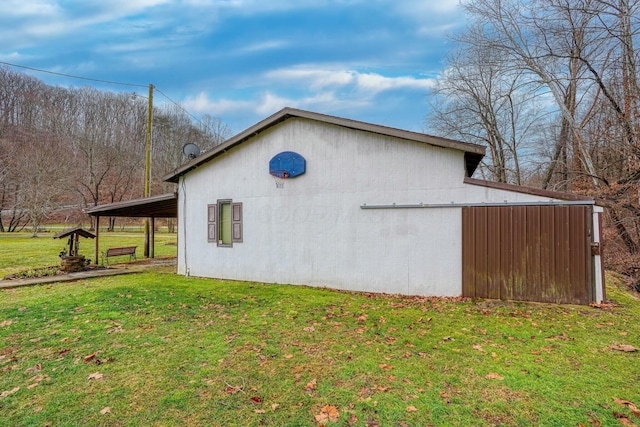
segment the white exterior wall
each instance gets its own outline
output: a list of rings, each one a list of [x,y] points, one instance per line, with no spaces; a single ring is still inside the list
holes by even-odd
[[[357,131],[307,119],[293,118],[269,129],[183,176],[179,186],[179,224],[178,273],[198,276],[275,283],[299,284],[352,290],[419,295],[458,296],[462,291],[462,243],[461,208],[363,210],[360,205],[391,204],[548,201],[546,198],[464,184],[464,152],[361,131]],[[228,248],[207,242],[207,205],[215,203],[219,198],[243,203],[243,241]],[[294,151],[306,158],[306,174],[285,181],[284,189],[277,189],[268,171],[268,161],[281,151]]]

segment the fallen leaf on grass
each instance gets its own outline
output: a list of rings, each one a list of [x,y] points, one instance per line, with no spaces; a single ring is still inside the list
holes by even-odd
[[[638,351],[638,349],[630,345],[622,344],[624,345],[612,345],[608,348],[610,348],[610,350],[614,350],[626,352],[633,352]]]
[[[256,409],[254,412],[257,414],[265,414],[266,412],[266,410],[260,409]]]
[[[259,404],[262,403],[262,399],[258,396],[252,396],[250,399],[251,403],[255,404]]]
[[[232,386],[227,386],[225,389],[225,393],[233,395],[241,391],[241,388]]]
[[[485,376],[485,378],[489,379],[493,379],[502,380],[505,378],[500,375],[494,372],[491,372]]]
[[[477,350],[483,353],[487,353],[486,352],[481,345],[478,344],[474,344],[473,347],[473,349]]]
[[[0,394],[0,398],[3,398],[15,393],[18,391],[19,391],[20,387],[16,387],[11,390],[5,391],[1,393]]]
[[[1,322],[0,323],[0,327],[3,327],[11,325],[13,322],[10,320],[6,320]]]
[[[33,383],[26,388],[31,389],[35,387],[40,385],[40,381],[41,382],[44,380],[48,380],[51,378],[46,375],[37,375],[33,377],[29,380]]]
[[[380,364],[379,367],[384,370],[391,370],[393,369],[393,365],[382,363],[384,364]]]
[[[636,423],[635,425],[625,414],[623,414],[615,412],[613,414],[616,419],[618,419],[619,423],[623,426],[630,427],[636,427]]]
[[[294,357],[294,355],[292,354],[288,354],[284,355],[284,358],[286,359],[290,359]]]
[[[88,355],[83,358],[84,363],[87,363],[96,357],[97,354],[95,352]]]
[[[97,372],[90,374],[88,377],[89,380],[96,379],[103,379],[104,377],[104,375],[98,372]]]
[[[276,403],[272,404],[271,407],[272,411],[275,411],[280,405]]]
[[[335,406],[329,405],[325,405],[321,410],[320,414],[315,416],[315,420],[319,423],[328,421],[335,422],[339,421],[339,412]]]
[[[42,370],[42,366],[41,364],[37,364],[32,367],[25,370],[25,373],[30,373]]]
[[[111,413],[111,411],[110,407],[107,407],[103,408],[100,412],[100,414],[104,415],[110,413]]]
[[[416,412],[419,410],[414,406],[407,406],[406,411],[409,412]]]
[[[623,406],[627,406],[629,410],[633,413],[633,415],[639,418],[640,418],[640,409],[632,402],[627,400],[619,399],[614,397],[613,399],[615,403],[616,403]]]
[[[306,392],[310,392],[316,389],[317,387],[317,381],[318,380],[314,379],[313,380],[306,384],[307,385],[303,388]]]

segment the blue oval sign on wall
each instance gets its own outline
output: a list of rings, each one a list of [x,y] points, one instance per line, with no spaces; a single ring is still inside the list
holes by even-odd
[[[306,160],[300,154],[290,151],[286,151],[275,155],[269,162],[269,174],[282,178],[293,178],[305,173],[306,169]]]

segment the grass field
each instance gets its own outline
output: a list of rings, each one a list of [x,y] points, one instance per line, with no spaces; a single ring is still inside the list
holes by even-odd
[[[608,296],[617,304],[602,308],[581,306],[446,300],[349,293],[306,287],[223,281],[182,277],[165,268],[136,274],[0,291],[0,424],[11,426],[317,426],[321,425],[360,426],[526,426],[631,425],[640,421],[640,353],[621,350],[640,347],[640,300],[627,292],[615,277],[609,277]]]
[[[33,238],[30,233],[0,233],[0,277],[26,269],[37,268],[60,265],[59,252],[67,246],[67,239],[54,239],[53,237],[59,230],[55,232],[39,233],[39,237]],[[144,236],[141,232],[117,232],[111,233],[101,230],[99,235],[101,252],[111,247],[137,246],[137,256],[143,258]],[[155,257],[175,256],[177,252],[176,241],[176,234],[162,233],[155,232]],[[93,260],[94,256],[94,239],[80,238],[80,253]],[[120,257],[111,261],[127,261],[129,257]]]

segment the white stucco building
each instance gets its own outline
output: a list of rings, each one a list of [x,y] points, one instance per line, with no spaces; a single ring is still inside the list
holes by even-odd
[[[262,282],[319,286],[350,290],[432,296],[458,296],[463,294],[463,208],[481,205],[496,207],[586,205],[595,220],[600,211],[589,198],[488,183],[470,178],[485,153],[481,146],[304,111],[286,108],[176,169],[163,179],[178,184],[178,273],[186,275]],[[285,180],[282,189],[277,187],[270,173],[270,161],[280,154],[294,152],[306,161],[303,173]],[[603,286],[599,269],[589,278],[590,300],[602,300]],[[590,243],[599,242],[598,224],[589,223]],[[588,266],[592,271],[600,265],[599,253],[593,266]]]

